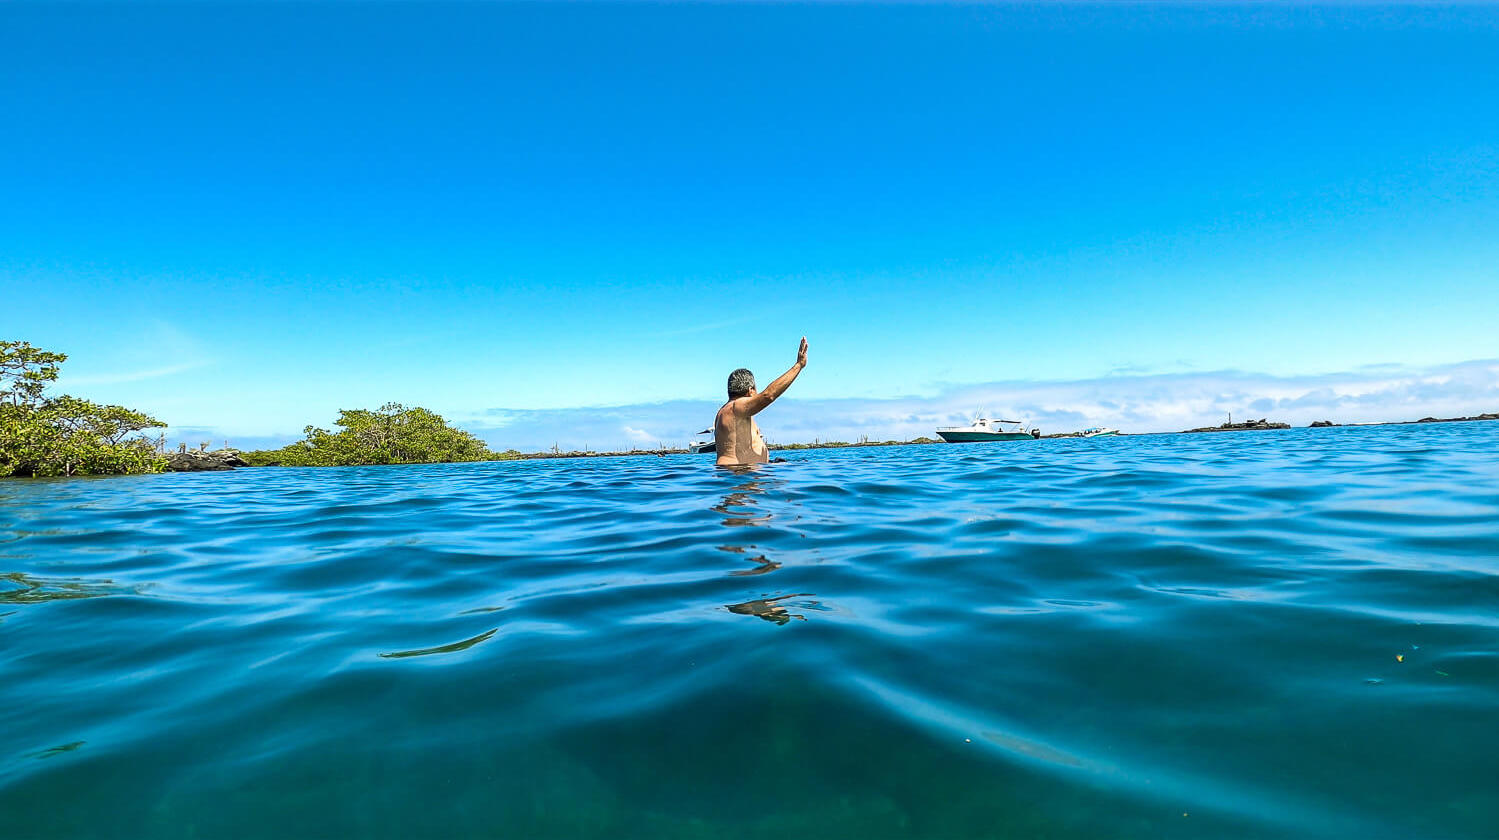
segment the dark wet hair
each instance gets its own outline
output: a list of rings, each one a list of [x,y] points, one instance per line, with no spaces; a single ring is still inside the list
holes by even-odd
[[[751,371],[743,367],[732,372],[729,376],[727,384],[728,398],[735,399],[747,395],[749,391],[755,388],[755,380]]]

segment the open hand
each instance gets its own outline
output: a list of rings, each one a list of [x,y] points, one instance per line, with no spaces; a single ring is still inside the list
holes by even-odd
[[[797,355],[797,363],[804,367],[807,363],[808,344],[806,338],[802,336]]]

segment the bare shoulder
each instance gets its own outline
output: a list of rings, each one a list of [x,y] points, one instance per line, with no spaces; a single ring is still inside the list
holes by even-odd
[[[751,398],[747,397],[740,397],[728,401],[719,411],[720,416],[726,415],[738,417],[748,414],[748,408]]]
[[[735,401],[731,400],[723,405],[717,412],[715,419],[715,424],[724,429],[729,429],[735,424],[740,414],[735,409]]]

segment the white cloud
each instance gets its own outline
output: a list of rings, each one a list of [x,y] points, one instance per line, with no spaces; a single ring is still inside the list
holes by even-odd
[[[644,430],[625,425],[622,429],[627,438],[636,442],[655,442],[660,439],[651,433]]]

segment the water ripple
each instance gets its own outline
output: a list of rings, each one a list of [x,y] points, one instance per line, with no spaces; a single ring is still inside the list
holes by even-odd
[[[789,452],[786,464],[730,473],[688,456],[325,470],[273,469],[96,480],[0,482],[0,796],[13,836],[459,836],[844,837],[1489,837],[1499,820],[1499,740],[1492,723],[1499,685],[1499,424],[1464,424]]]

